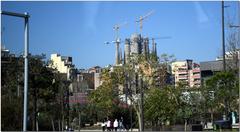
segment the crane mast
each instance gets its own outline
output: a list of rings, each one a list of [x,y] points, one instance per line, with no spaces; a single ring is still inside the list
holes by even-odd
[[[143,19],[144,20],[154,13],[154,10],[151,11],[146,14],[147,15],[141,16],[140,16],[138,20],[135,21],[138,23],[139,23],[140,30],[140,34],[142,34],[143,23]]]
[[[115,62],[116,60],[115,64],[118,65],[119,65],[121,61],[120,50],[120,43],[121,41],[119,37],[119,30],[121,27],[126,25],[127,23],[128,22],[123,22],[125,23],[119,24],[114,25],[113,30],[115,30],[115,42],[116,46],[115,57]]]

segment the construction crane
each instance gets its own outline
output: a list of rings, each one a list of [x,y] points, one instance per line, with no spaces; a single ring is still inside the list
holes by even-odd
[[[173,37],[167,36],[163,37],[154,37],[150,38],[152,41],[152,43],[155,43],[155,40],[162,39],[171,39]]]
[[[156,56],[157,54],[157,50],[155,40],[160,39],[170,39],[173,37],[167,36],[163,37],[154,37],[150,38],[152,41],[152,54],[153,52]]]
[[[115,30],[115,41],[109,42],[105,42],[105,44],[109,44],[114,43],[116,44],[116,50],[115,55],[116,65],[119,65],[121,61],[120,46],[121,41],[119,37],[119,29],[123,26],[127,25],[127,22],[123,22],[125,23],[119,24],[114,25],[113,30]]]
[[[144,20],[148,17],[154,13],[154,10],[152,10],[145,15],[144,16],[140,16],[138,20],[135,21],[138,23],[139,23],[140,29],[140,35],[142,32],[143,24],[143,20]]]
[[[128,24],[126,23],[128,22],[123,22],[125,23],[119,24],[114,25],[113,30],[115,30],[115,35],[116,39],[115,37],[116,41],[119,37],[119,31],[120,27],[122,27]]]
[[[110,41],[106,41],[103,43],[108,45],[109,44],[120,43],[125,42],[119,39],[116,40],[118,41],[114,41],[108,42]]]
[[[116,48],[115,57],[115,62],[116,60],[115,64],[118,65],[119,65],[122,58],[121,59],[120,48],[120,43],[122,42],[124,42],[119,39],[121,38],[117,38],[116,41],[107,42],[109,41],[104,42],[104,44],[116,44]]]

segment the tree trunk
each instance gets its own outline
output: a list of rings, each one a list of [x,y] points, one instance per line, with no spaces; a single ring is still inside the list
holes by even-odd
[[[58,121],[58,131],[61,131],[61,127],[60,118]]]
[[[152,127],[152,131],[154,131],[155,124],[153,120],[151,121]]]
[[[211,107],[211,122],[212,124],[214,119],[213,118],[213,111]]]
[[[165,126],[164,128],[165,123],[162,123],[162,131],[165,131]]]
[[[141,116],[139,111],[136,111],[138,119],[139,129],[139,131],[142,131],[142,122],[141,124],[142,120],[141,122]]]
[[[81,128],[81,112],[79,112],[79,132]]]
[[[186,132],[187,130],[187,120],[185,119],[184,131]]]
[[[65,120],[64,117],[63,115],[62,124],[62,131],[64,131],[64,126],[65,128],[64,121]]]
[[[38,120],[37,118],[36,125],[36,131],[39,131]]]
[[[138,121],[139,127],[139,131],[142,131],[142,126],[141,123],[142,125],[141,121],[142,122],[141,118],[140,109],[140,105],[136,105],[136,103],[133,103],[133,107],[135,110],[137,114]],[[132,98],[132,100],[133,100],[133,99]]]
[[[51,118],[51,122],[53,131],[55,131],[55,128],[53,118]]]
[[[34,125],[33,123],[34,127],[34,131],[36,131],[37,117],[37,90],[38,89],[34,88]]]

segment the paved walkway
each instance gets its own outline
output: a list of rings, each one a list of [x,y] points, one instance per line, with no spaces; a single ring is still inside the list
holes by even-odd
[[[96,130],[80,130],[80,132],[92,132],[90,131],[95,132],[102,132],[102,130],[98,129],[94,129]],[[133,132],[137,132],[139,130],[137,129],[133,129]],[[79,130],[74,130],[77,132]],[[121,132],[125,132],[127,131],[123,131]],[[128,131],[131,132],[131,130]],[[106,130],[106,132],[107,132],[107,131]],[[113,132],[114,132],[114,131],[113,130]]]

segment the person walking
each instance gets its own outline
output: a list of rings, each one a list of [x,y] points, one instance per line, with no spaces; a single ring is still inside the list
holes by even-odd
[[[123,131],[124,127],[123,126],[123,118],[121,116],[121,119],[119,121],[119,130],[120,132]]]
[[[111,131],[111,122],[108,118],[107,125],[107,131]]]
[[[105,130],[107,130],[107,125],[108,121],[106,119],[104,123],[105,126]]]
[[[101,125],[102,127],[102,131],[105,131],[106,128],[105,123],[105,122],[104,119]]]
[[[113,124],[115,131],[117,131],[118,127],[118,122],[116,118]]]
[[[114,131],[114,124],[113,126],[114,122],[113,120],[109,120],[112,121],[110,123],[110,127],[111,131]]]

